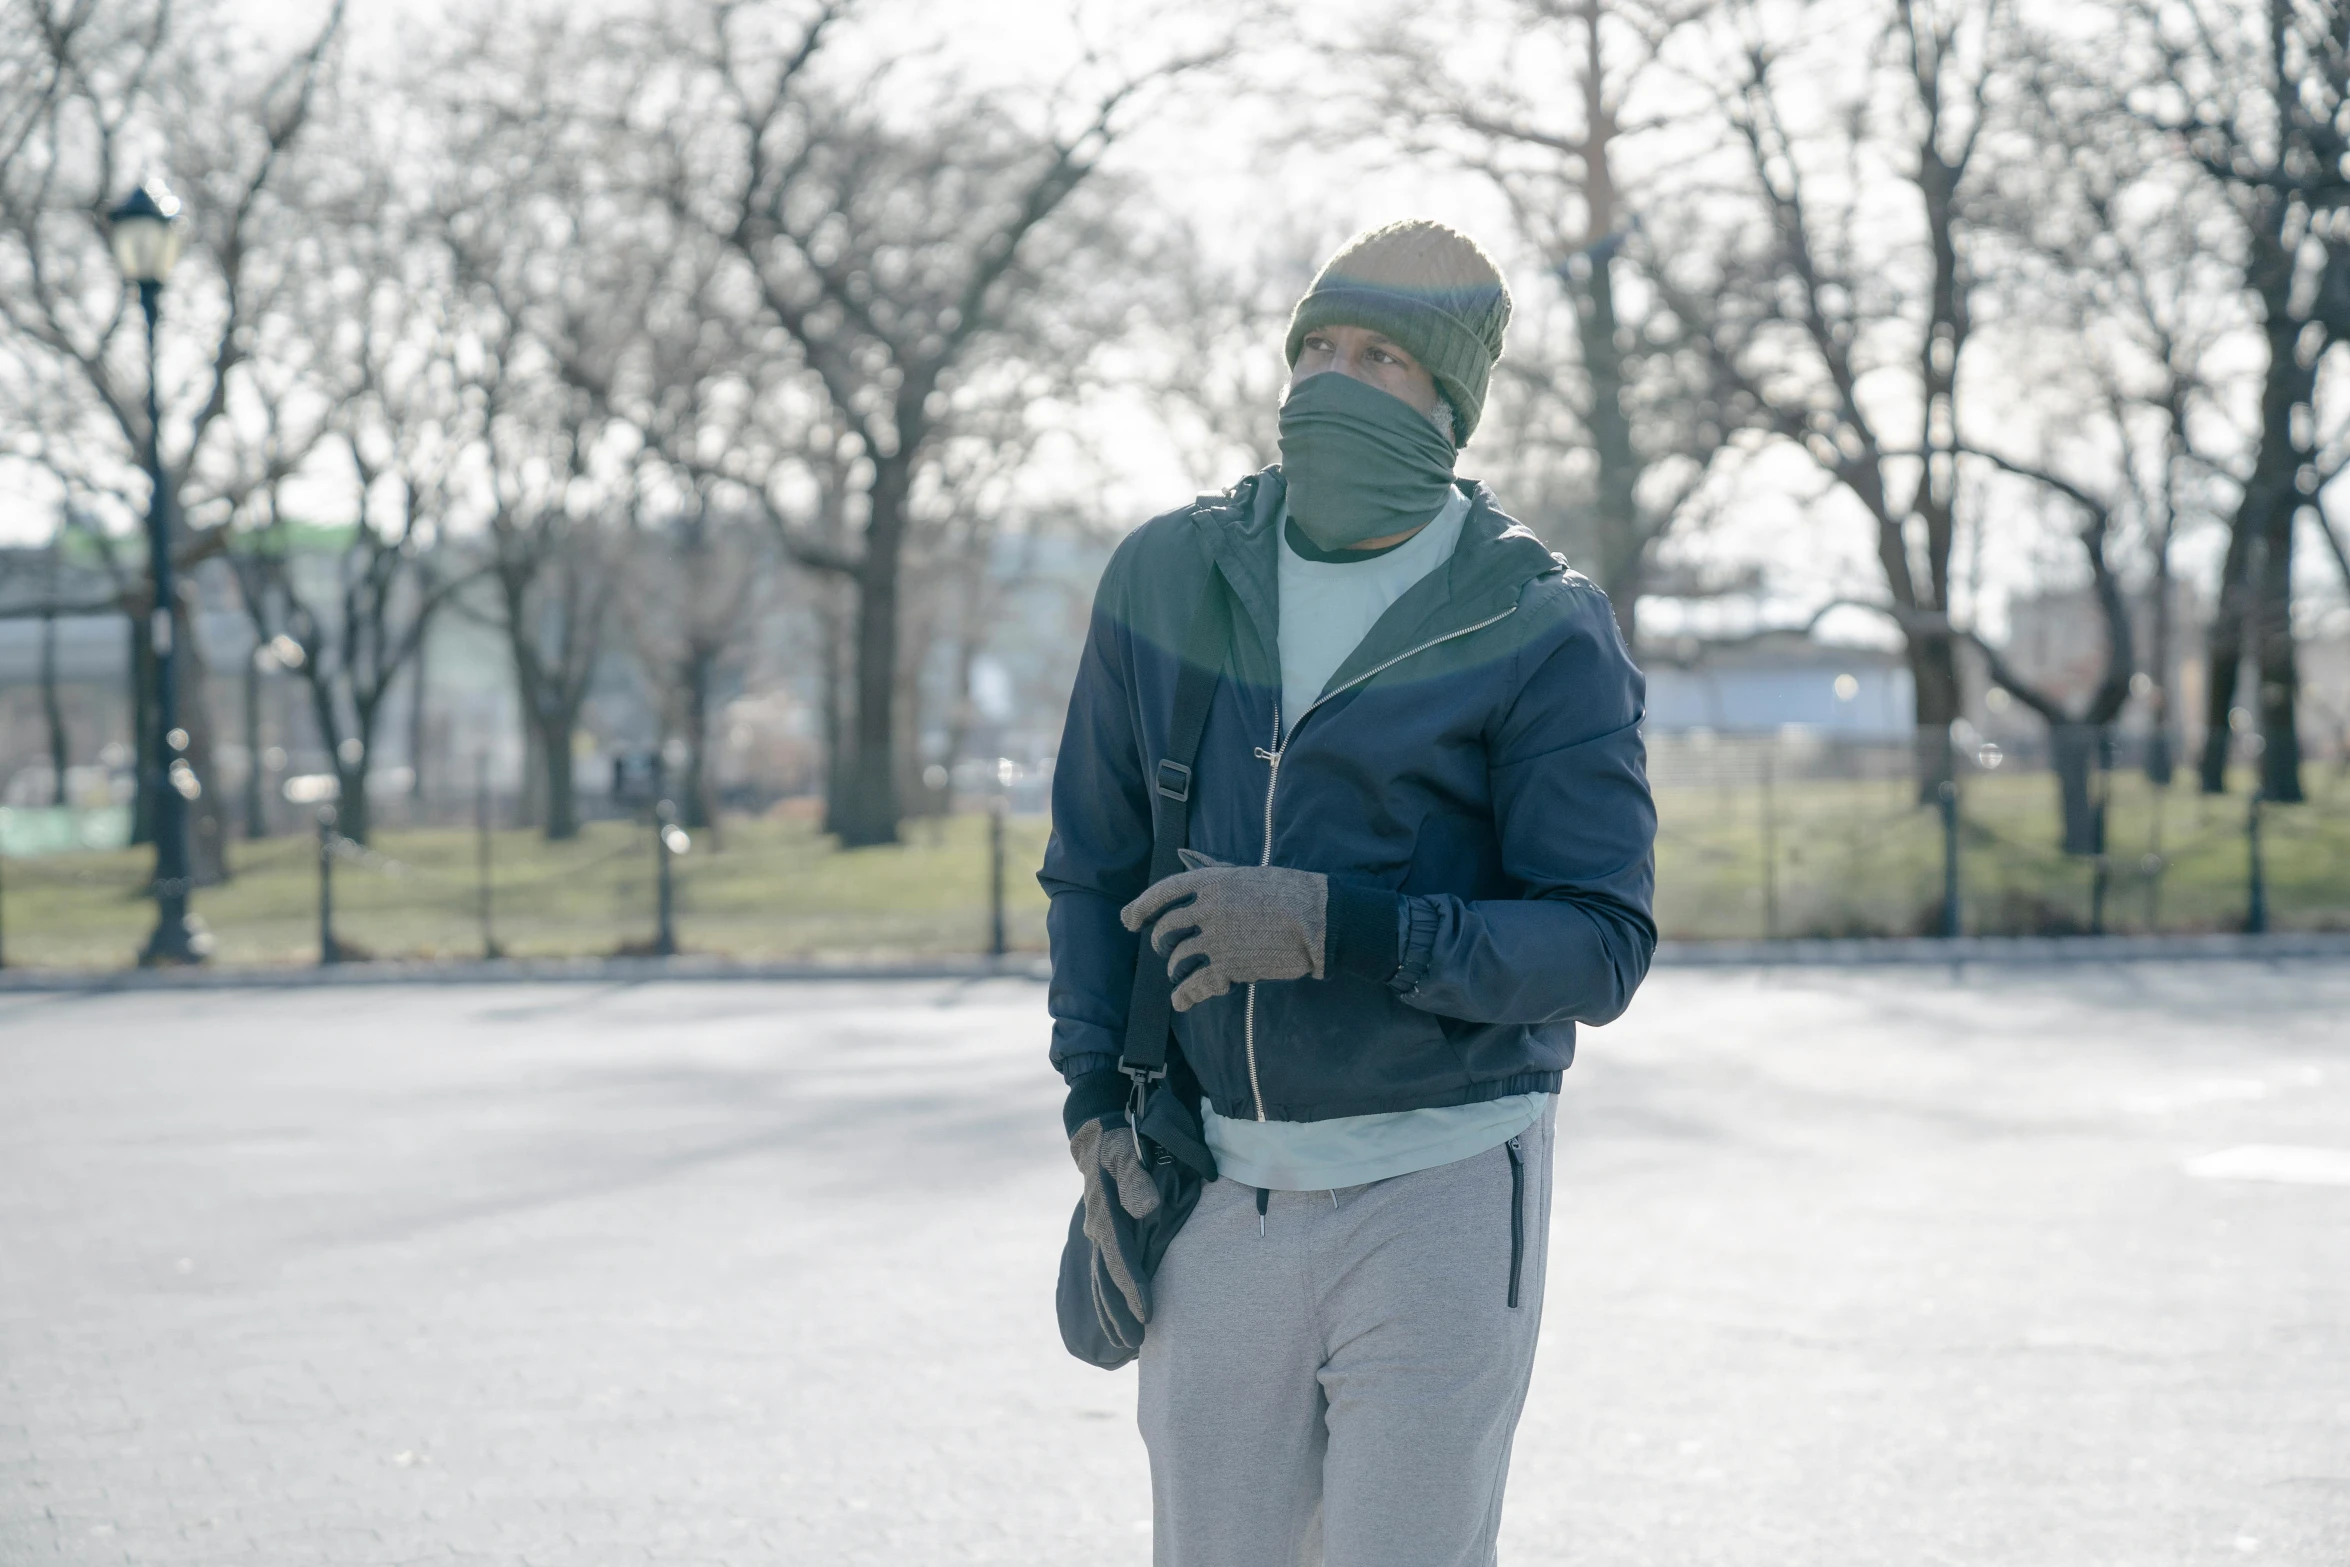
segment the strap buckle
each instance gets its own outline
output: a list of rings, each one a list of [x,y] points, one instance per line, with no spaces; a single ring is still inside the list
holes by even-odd
[[[1171,759],[1161,759],[1157,765],[1156,789],[1159,794],[1179,803],[1189,803],[1191,790],[1192,767]]]
[[[1130,1130],[1138,1163],[1146,1166],[1151,1162],[1140,1137],[1139,1126],[1148,1103],[1150,1084],[1166,1077],[1166,1068],[1152,1069],[1126,1066],[1121,1062],[1120,1070],[1130,1078],[1132,1084],[1127,1109]]]

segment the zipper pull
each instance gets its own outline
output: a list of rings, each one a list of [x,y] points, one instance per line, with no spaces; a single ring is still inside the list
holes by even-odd
[[[1259,747],[1254,749],[1254,754],[1258,759],[1267,761],[1269,763],[1275,762],[1279,759],[1278,752]]]

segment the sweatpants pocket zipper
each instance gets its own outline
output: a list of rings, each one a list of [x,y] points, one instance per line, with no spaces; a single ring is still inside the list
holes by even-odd
[[[1523,1252],[1524,1167],[1519,1136],[1513,1136],[1504,1144],[1511,1170],[1511,1238],[1507,1304],[1512,1310],[1520,1306],[1520,1287]]]

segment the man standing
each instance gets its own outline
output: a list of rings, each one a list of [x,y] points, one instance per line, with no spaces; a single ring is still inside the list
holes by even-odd
[[[1294,311],[1279,466],[1147,524],[1123,541],[1102,580],[1057,762],[1043,883],[1051,896],[1053,1060],[1070,1084],[1065,1119],[1093,1204],[1152,1202],[1129,1135],[1105,1136],[1129,1098],[1118,1064],[1139,940],[1168,960],[1181,1091],[1196,1090],[1217,1173],[1157,1269],[1140,1361],[1140,1425],[1149,1451],[1160,1567],[1467,1567],[1492,1561],[1512,1437],[1528,1383],[1542,1304],[1555,1099],[1579,1022],[1622,1013],[1650,962],[1653,817],[1639,732],[1643,689],[1602,594],[1501,511],[1488,488],[1453,476],[1456,451],[1476,429],[1511,307],[1504,280],[1476,243],[1441,224],[1408,220],[1356,237],[1328,263]],[[1189,772],[1165,762],[1178,673],[1205,594],[1228,594],[1230,645],[1195,657],[1218,674]],[[1154,807],[1177,791],[1188,800],[1188,870],[1150,883]]]

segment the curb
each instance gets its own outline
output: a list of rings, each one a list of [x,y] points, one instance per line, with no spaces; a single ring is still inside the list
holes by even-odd
[[[1764,941],[1660,942],[1653,961],[1658,966],[1834,966],[1986,964],[2033,965],[2158,961],[2272,961],[2306,959],[2350,959],[2350,931],[2264,934],[2132,935],[2036,937],[1865,938]]]
[[[252,966],[143,970],[0,970],[0,994],[169,990],[279,989],[412,984],[731,982],[909,982],[1003,978],[1041,982],[1049,978],[1049,962],[1040,955],[1022,954],[998,959],[978,957],[892,962],[750,962],[711,956],[356,962],[327,966]],[[1654,960],[1657,967],[1834,967],[1964,965],[2032,966],[2159,961],[2223,961],[2350,960],[2350,932],[2249,935],[1891,938],[1659,943]]]
[[[0,970],[0,994],[15,993],[308,988],[421,984],[728,982],[870,981],[899,982],[1009,978],[1041,981],[1049,976],[1043,957],[1023,954],[996,959],[982,957],[890,962],[745,962],[710,956],[519,959],[448,961],[359,961],[326,966],[237,966],[91,971],[65,970]]]

